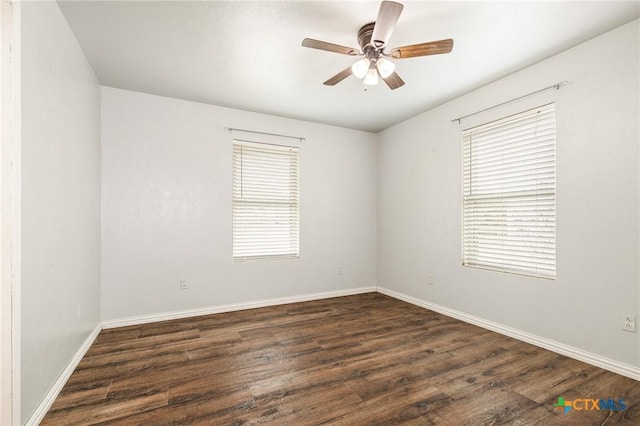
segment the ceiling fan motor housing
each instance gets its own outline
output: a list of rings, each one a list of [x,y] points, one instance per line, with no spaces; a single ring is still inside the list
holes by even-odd
[[[375,23],[376,22],[371,22],[361,27],[358,33],[358,41],[364,55],[369,60],[374,63],[379,57],[382,49],[377,48],[371,44],[371,39]]]
[[[375,22],[371,22],[361,27],[358,33],[358,41],[364,53],[366,47],[370,45],[372,35],[375,24]]]

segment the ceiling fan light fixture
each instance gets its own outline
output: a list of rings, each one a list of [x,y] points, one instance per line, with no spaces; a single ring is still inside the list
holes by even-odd
[[[363,58],[352,65],[352,74],[358,78],[364,78],[370,66],[370,62],[368,58]]]
[[[378,83],[378,72],[376,68],[374,67],[370,67],[367,71],[365,76],[364,79],[364,84],[367,85],[377,85]]]
[[[382,78],[386,78],[390,76],[395,70],[396,66],[394,62],[383,57],[380,57],[376,63],[377,68]]]

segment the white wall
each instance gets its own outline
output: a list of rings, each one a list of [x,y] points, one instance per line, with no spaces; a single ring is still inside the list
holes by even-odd
[[[22,422],[26,421],[91,332],[100,321],[100,89],[94,74],[55,2],[22,2],[21,7],[21,61],[22,133],[21,278],[21,404]],[[80,319],[76,318],[80,306]]]
[[[102,91],[102,312],[105,320],[212,306],[373,286],[376,282],[376,153],[375,134],[104,87]],[[301,207],[300,258],[296,260],[271,260],[236,262],[232,260],[231,211],[231,168],[232,136],[224,127],[231,127],[305,137],[301,145]],[[180,279],[188,281],[189,290],[179,290]],[[337,267],[343,267],[343,275],[337,275]]]
[[[378,272],[379,286],[550,339],[634,366],[640,366],[640,334],[620,331],[621,313],[639,314],[639,116],[639,45],[638,20],[393,127],[380,134],[378,156]],[[518,111],[544,104],[555,100],[557,109],[557,280],[550,281],[461,267],[461,130]],[[453,119],[563,80],[571,82],[559,91],[549,92],[463,120],[462,125],[450,123]],[[426,285],[430,274],[435,278],[435,286]]]

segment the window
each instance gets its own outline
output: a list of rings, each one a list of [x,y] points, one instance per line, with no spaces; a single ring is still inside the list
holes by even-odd
[[[244,260],[266,258],[286,258],[299,257],[299,157],[298,148],[235,140],[233,147],[233,259]]]
[[[555,103],[463,131],[463,265],[553,279],[556,271],[555,225],[556,221],[555,190],[556,185],[555,148]]]

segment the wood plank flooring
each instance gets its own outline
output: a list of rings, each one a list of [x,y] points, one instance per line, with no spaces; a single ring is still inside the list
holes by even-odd
[[[110,424],[121,425],[199,424],[234,425],[262,423],[280,425],[370,425],[415,424],[471,425],[640,424],[640,382],[624,377],[554,353],[376,293],[228,313],[102,331],[46,415],[42,425]],[[626,410],[571,411],[565,414],[553,405],[561,395],[565,400],[610,398],[625,399]]]

